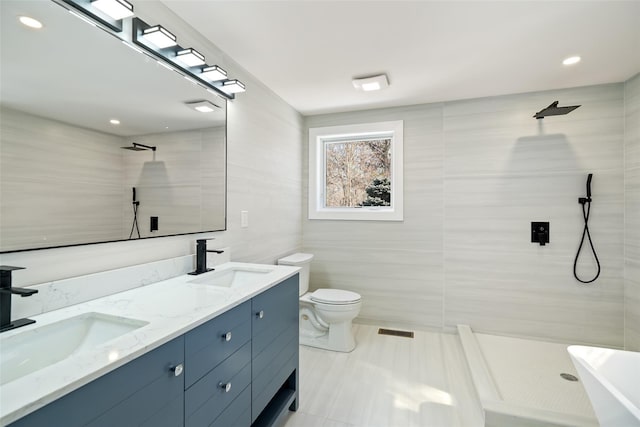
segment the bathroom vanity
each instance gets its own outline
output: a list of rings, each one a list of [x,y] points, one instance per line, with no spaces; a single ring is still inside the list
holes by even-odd
[[[85,316],[98,312],[105,316],[119,315],[142,322],[137,328],[105,343],[2,385],[2,424],[14,427],[63,426],[130,426],[177,427],[213,426],[217,427],[278,425],[289,409],[296,410],[298,403],[298,302],[299,277],[296,268],[229,263],[210,273],[168,280],[40,316],[34,328],[56,326],[55,317]]]

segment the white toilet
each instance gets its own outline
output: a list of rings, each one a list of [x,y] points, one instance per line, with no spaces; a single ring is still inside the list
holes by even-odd
[[[361,306],[361,296],[354,292],[336,289],[319,289],[313,292],[308,292],[309,282],[310,263],[313,258],[313,254],[297,253],[278,260],[278,264],[301,267],[300,276],[299,291],[300,299],[300,344],[333,351],[346,352],[352,351],[356,345],[352,330],[352,321],[359,313]]]

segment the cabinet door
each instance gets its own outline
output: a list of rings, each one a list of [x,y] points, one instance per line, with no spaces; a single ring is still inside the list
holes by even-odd
[[[172,368],[184,362],[184,338],[179,337],[107,374],[11,424],[10,427],[41,427],[62,426],[66,427],[97,426],[133,426],[152,425],[156,427],[174,427],[183,425],[184,403],[184,374],[176,376]],[[162,420],[155,423],[154,419]]]
[[[285,383],[298,368],[298,340],[299,328],[298,324],[299,306],[298,297],[299,291],[297,274],[252,299],[253,316],[252,327],[252,422],[254,421]]]

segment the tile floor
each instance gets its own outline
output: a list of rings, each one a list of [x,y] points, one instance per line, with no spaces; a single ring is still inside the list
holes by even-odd
[[[482,412],[474,391],[457,335],[443,334],[416,330],[414,339],[379,335],[375,326],[354,324],[357,347],[352,353],[339,353],[301,346],[300,357],[300,406],[298,411],[290,415],[284,427],[474,427],[483,425]]]

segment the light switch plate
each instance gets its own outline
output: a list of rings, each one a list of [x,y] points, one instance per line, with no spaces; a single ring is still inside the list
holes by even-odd
[[[248,211],[241,211],[241,228],[248,228],[249,224]]]

